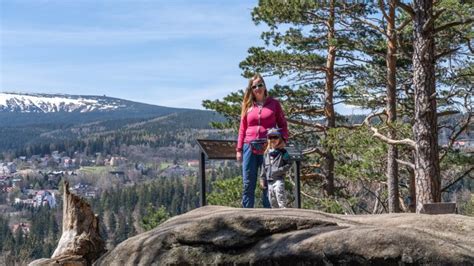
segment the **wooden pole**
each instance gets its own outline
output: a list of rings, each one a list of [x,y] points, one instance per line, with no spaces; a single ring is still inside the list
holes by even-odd
[[[300,187],[300,166],[301,162],[300,161],[296,161],[296,166],[295,173],[296,181],[295,179],[296,189],[295,194],[297,208],[301,208],[301,199],[300,194],[301,196]]]
[[[200,159],[200,175],[201,179],[200,194],[200,206],[202,207],[206,205],[207,205],[206,200],[206,186],[205,182],[206,178],[205,169],[205,153],[203,152],[201,152]]]

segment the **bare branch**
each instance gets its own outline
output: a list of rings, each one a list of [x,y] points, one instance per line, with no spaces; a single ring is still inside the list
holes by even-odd
[[[313,108],[309,108],[307,109],[295,109],[291,110],[291,113],[294,114],[304,114],[313,115],[324,114],[325,110],[323,109]]]
[[[411,140],[412,139],[394,140],[389,138],[379,133],[377,129],[374,127],[370,127],[374,134],[372,135],[374,136],[385,142],[389,144],[396,145],[402,144],[403,145],[407,145],[414,149],[415,147],[415,141]]]
[[[458,177],[446,186],[440,190],[442,191],[440,192],[445,192],[452,186],[461,180],[468,175],[469,175],[470,178],[474,178],[468,174],[470,174],[470,172],[474,170],[474,167],[472,167],[463,173]]]
[[[388,211],[385,205],[378,195],[371,190],[366,187],[363,183],[362,181],[361,183],[363,188],[368,192],[373,195],[376,199],[377,200],[378,200],[383,207],[386,212],[388,213]]]
[[[459,114],[460,112],[461,111],[453,110],[448,110],[446,111],[442,111],[444,112],[437,113],[437,117],[448,116],[448,115]]]
[[[322,129],[324,132],[327,128],[327,127],[321,124],[317,123],[306,122],[302,120],[288,119],[287,120],[288,122],[293,124],[305,126],[310,127]]]
[[[380,9],[382,13],[384,18],[388,21],[390,20],[390,19],[385,10],[385,1],[383,0],[378,0],[379,8]]]
[[[415,165],[412,163],[398,159],[395,160],[399,163],[399,164],[404,165],[411,168],[413,170],[415,170]]]
[[[321,181],[326,179],[326,176],[322,174],[316,173],[307,173],[309,174],[304,174],[302,175],[302,179],[306,179],[304,180],[310,179],[314,179],[312,180],[316,179],[321,180]]]
[[[307,130],[296,132],[292,134],[292,138],[294,138],[305,135],[306,134],[315,133],[319,133],[324,131],[325,130],[317,129],[315,130]]]
[[[407,145],[412,148],[415,148],[415,141],[414,141],[410,139],[394,140],[387,137],[382,134],[379,133],[378,129],[370,125],[370,120],[376,116],[386,115],[385,109],[383,112],[376,114],[369,115],[364,121],[363,124],[364,124],[373,132],[373,136],[378,138],[383,141],[389,144],[395,145],[404,144],[402,145]]]
[[[451,137],[447,147],[445,150],[445,151],[440,157],[440,162],[443,160],[448,153],[448,152],[451,148],[456,140],[459,136],[469,125],[471,121],[473,115],[470,111],[469,114],[467,118],[456,133]]]
[[[304,155],[313,154],[311,153],[316,153],[322,156],[327,156],[327,153],[323,152],[321,149],[317,148],[310,148],[312,149],[303,150],[302,153]]]

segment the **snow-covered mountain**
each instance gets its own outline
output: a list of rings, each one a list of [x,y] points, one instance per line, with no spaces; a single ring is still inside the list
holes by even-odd
[[[132,102],[115,98],[100,96],[83,96],[59,94],[15,93],[0,93],[0,112],[42,113],[65,112],[77,112],[81,113],[97,111],[111,111],[125,109],[130,106]]]

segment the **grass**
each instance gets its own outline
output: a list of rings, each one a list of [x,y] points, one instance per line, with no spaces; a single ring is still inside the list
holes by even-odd
[[[97,175],[101,174],[106,173],[113,170],[113,168],[109,166],[84,166],[86,167],[81,167],[79,171],[89,175]]]

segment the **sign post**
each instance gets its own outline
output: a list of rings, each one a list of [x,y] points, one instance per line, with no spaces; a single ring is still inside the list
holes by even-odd
[[[295,188],[294,193],[296,204],[296,208],[301,208],[301,197],[300,178],[301,162],[304,158],[302,151],[298,147],[291,143],[289,143],[287,147],[285,147],[290,156],[290,158],[295,164],[295,169],[294,173],[295,179]]]

